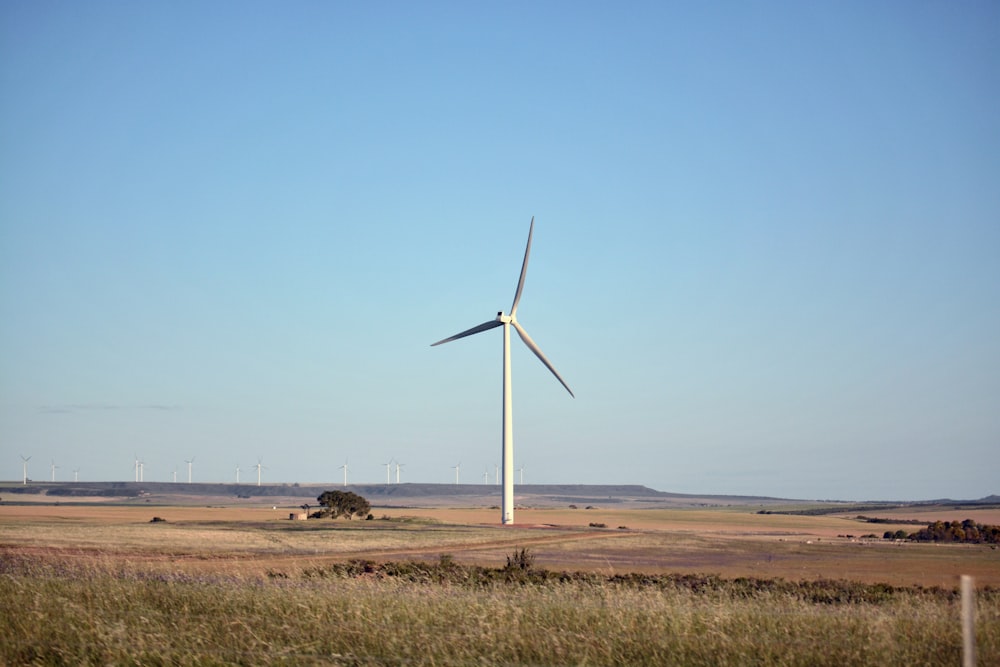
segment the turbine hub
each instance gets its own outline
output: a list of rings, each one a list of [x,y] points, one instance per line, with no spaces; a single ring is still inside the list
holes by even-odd
[[[508,316],[501,311],[497,313],[496,321],[506,324],[514,320],[513,316]]]

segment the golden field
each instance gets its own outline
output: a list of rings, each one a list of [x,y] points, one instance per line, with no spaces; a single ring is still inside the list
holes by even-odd
[[[373,508],[374,521],[319,520],[290,521],[287,516],[298,508],[261,503],[250,506],[40,504],[0,505],[0,546],[4,551],[121,556],[149,561],[165,568],[238,567],[260,572],[273,567],[304,567],[330,560],[354,558],[434,560],[445,554],[464,564],[497,565],[513,548],[530,548],[539,566],[570,571],[711,573],[729,577],[747,576],[799,580],[830,578],[875,583],[953,587],[961,574],[973,575],[980,586],[1000,587],[1000,551],[983,545],[897,543],[860,538],[900,527],[912,530],[914,525],[867,524],[850,517],[759,514],[745,507],[702,509],[521,509],[516,514],[517,526],[499,527],[495,508]],[[954,517],[924,511],[917,517],[897,510],[898,519],[945,520],[972,518],[982,523],[1000,522],[1000,510],[971,510]],[[155,515],[167,521],[149,523]]]
[[[746,506],[688,509],[589,509],[541,508],[517,510],[517,526],[500,527],[495,508],[373,508],[373,520],[288,520],[298,506],[277,501],[198,506],[203,499],[178,499],[177,503],[115,502],[0,504],[0,664],[343,665],[749,665],[952,665],[962,660],[957,588],[959,574],[973,574],[979,587],[976,636],[981,664],[996,664],[1000,654],[1000,551],[981,545],[936,545],[861,539],[865,533],[880,534],[896,525],[863,523],[850,516],[760,514]],[[938,518],[991,521],[988,510]]]

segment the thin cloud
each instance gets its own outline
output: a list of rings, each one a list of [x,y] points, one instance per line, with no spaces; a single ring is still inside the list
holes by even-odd
[[[179,406],[167,404],[149,404],[139,405],[117,404],[57,404],[55,405],[45,405],[39,407],[39,412],[46,414],[69,414],[85,412],[106,411],[172,411],[181,409]]]

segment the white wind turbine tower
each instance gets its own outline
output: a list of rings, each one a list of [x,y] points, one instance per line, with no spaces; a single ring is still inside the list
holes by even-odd
[[[78,482],[79,480],[79,469],[75,469],[73,470],[74,476],[74,482]]]
[[[488,469],[485,469],[483,475],[483,484],[486,485],[488,484],[489,476]]]
[[[261,486],[261,470],[265,468],[262,464],[262,457],[258,457],[258,462],[255,466],[257,470],[257,487]]]
[[[549,370],[573,397],[573,392],[516,319],[516,312],[523,290],[530,251],[533,231],[534,218],[532,218],[521,271],[510,314],[499,312],[495,318],[455,335],[431,344],[435,346],[498,327],[503,327],[503,401],[502,446],[503,482],[502,501],[502,523],[506,525],[513,524],[513,451],[511,374],[510,351],[510,329],[512,325],[524,343]]]
[[[238,485],[239,481],[240,467],[237,463],[235,470],[235,480]]]
[[[188,469],[188,484],[192,483],[192,466],[195,456],[190,459],[184,461],[187,465]]]
[[[51,481],[55,483],[55,470],[60,467],[56,465],[53,458],[51,465]]]
[[[397,461],[396,462],[396,483],[399,484],[400,482],[400,472],[401,468],[406,464],[402,464]]]
[[[137,456],[138,455],[134,455],[134,480],[136,483],[140,481],[139,478],[139,472],[140,462]]]
[[[144,481],[143,477],[144,473],[144,464],[143,460],[138,462],[139,478],[139,482],[143,482]]]
[[[455,472],[455,484],[457,485],[459,484],[459,480],[460,462],[454,466],[451,466],[454,468]]]
[[[339,467],[344,471],[344,481],[343,485],[346,487],[348,484],[348,460],[345,459],[345,464]]]
[[[22,460],[23,468],[23,485],[27,485],[27,463],[31,458],[31,456],[27,457],[20,455]]]
[[[387,485],[391,484],[391,467],[393,462],[391,458],[390,461],[383,464],[386,468],[387,480]]]
[[[521,467],[519,470],[520,479],[519,484],[523,486],[523,477],[524,467]]]

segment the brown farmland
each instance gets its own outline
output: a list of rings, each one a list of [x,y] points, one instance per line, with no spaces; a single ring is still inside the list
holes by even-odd
[[[23,554],[40,558],[125,560],[151,568],[175,571],[238,571],[251,574],[277,570],[296,571],[334,561],[361,558],[375,560],[438,560],[444,554],[461,563],[501,566],[507,554],[527,547],[541,568],[572,571],[718,574],[725,577],[783,578],[789,580],[844,579],[870,583],[955,587],[960,574],[972,574],[979,586],[1000,587],[1000,551],[985,545],[937,545],[862,539],[861,535],[899,528],[914,530],[913,524],[867,524],[849,516],[760,514],[750,505],[674,509],[625,507],[584,509],[548,507],[518,510],[516,527],[499,527],[496,509],[431,507],[410,508],[374,507],[372,521],[327,520],[289,521],[288,516],[297,506],[259,500],[230,506],[157,505],[96,503],[0,505],[0,552],[6,555]],[[999,523],[996,510],[954,511],[893,512],[893,518],[974,519],[983,523]],[[167,521],[149,523],[155,515]]]

